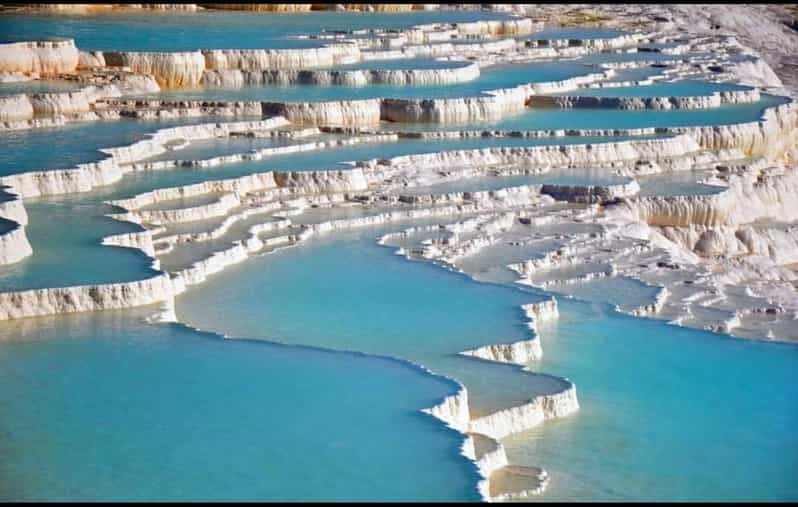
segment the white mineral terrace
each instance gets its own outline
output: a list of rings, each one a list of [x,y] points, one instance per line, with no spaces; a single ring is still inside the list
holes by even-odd
[[[612,303],[624,313],[747,338],[798,341],[798,171],[798,111],[792,91],[757,52],[727,34],[695,33],[672,22],[652,22],[643,33],[619,14],[612,25],[630,33],[609,38],[536,40],[520,38],[543,29],[540,19],[529,14],[502,21],[422,25],[399,31],[377,30],[366,40],[347,33],[320,36],[326,45],[310,49],[208,49],[180,52],[91,51],[76,47],[73,40],[0,44],[0,82],[21,82],[56,77],[80,83],[78,91],[0,96],[0,130],[27,130],[102,119],[202,117],[196,124],[160,129],[129,145],[102,149],[103,159],[57,170],[45,168],[0,177],[0,264],[10,266],[36,254],[26,236],[28,199],[100,190],[132,176],[156,176],[181,169],[213,170],[337,148],[415,142],[432,145],[444,141],[525,141],[529,144],[453,149],[351,161],[331,170],[297,166],[291,170],[257,170],[243,175],[168,186],[106,201],[119,209],[112,218],[142,225],[144,231],[105,237],[102,244],[139,250],[151,260],[155,276],[128,282],[0,292],[0,320],[164,303],[160,320],[176,320],[173,298],[236,263],[339,231],[378,225],[393,226],[378,240],[409,258],[425,260],[488,282],[496,273],[564,297],[585,297],[593,283],[639,283],[653,295]],[[523,62],[577,61],[581,57],[637,54],[640,43],[679,40],[661,52],[677,59],[595,62],[582,76],[487,90],[475,97],[393,98],[307,102],[178,100],[134,97],[180,87],[232,88],[305,85],[362,87],[378,84],[439,87],[476,81],[493,65]],[[483,479],[477,487],[485,501],[520,499],[542,492],[549,482],[545,470],[510,463],[500,439],[579,410],[575,384],[559,378],[561,390],[486,414],[472,415],[466,386],[427,411],[467,437],[461,452],[474,461]],[[632,128],[511,130],[467,125],[531,112],[567,109],[661,111],[751,106],[767,93],[788,96],[790,101],[766,109],[759,120],[715,125]],[[520,370],[544,356],[540,338],[548,321],[560,318],[556,297],[523,306],[529,330],[528,339],[457,351],[471,360],[507,363]],[[618,97],[580,95],[580,90],[632,86],[642,88],[687,78],[748,85],[754,88],[684,96]],[[199,159],[180,159],[180,152],[204,141],[240,138],[280,138],[291,143]],[[403,70],[335,69],[343,64],[434,57],[451,66]],[[656,77],[625,79],[622,71],[648,69],[653,62],[664,70]],[[507,489],[511,476],[524,478],[527,489]]]

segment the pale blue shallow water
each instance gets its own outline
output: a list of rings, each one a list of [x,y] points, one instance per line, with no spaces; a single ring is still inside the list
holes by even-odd
[[[102,216],[119,210],[99,203],[81,202],[77,198],[64,199],[48,198],[25,202],[29,220],[25,231],[34,253],[17,263],[0,267],[0,291],[9,291],[101,283],[133,281],[153,276],[158,273],[150,267],[152,261],[138,250],[100,245],[101,240],[106,236],[142,230],[138,225],[118,221]],[[67,259],[75,259],[75,265],[69,266]]]
[[[94,15],[74,15],[0,14],[0,33],[18,40],[32,37],[51,36],[73,38],[79,49],[133,51],[187,51],[201,49],[241,49],[318,47],[327,41],[287,38],[292,36],[318,34],[324,31],[373,29],[406,29],[419,24],[465,22],[483,19],[508,19],[510,15],[493,12],[439,11],[418,11],[406,13],[370,13],[318,12],[297,14],[283,13],[260,13],[221,11],[179,12],[149,12],[145,11]]]
[[[160,120],[135,120],[131,119],[109,120],[70,123],[59,127],[3,132],[0,136],[0,176],[42,170],[71,168],[77,164],[96,161],[108,157],[97,149],[127,145],[146,137],[158,129],[182,125],[218,122],[217,118],[195,118]]]
[[[454,377],[468,385],[473,414],[484,414],[521,403],[533,396],[562,390],[562,382],[547,376],[534,376],[520,371],[518,367],[475,360],[456,355],[461,351],[492,343],[507,343],[530,338],[528,330],[519,317],[523,315],[519,306],[540,298],[487,285],[479,285],[462,276],[456,276],[430,264],[404,262],[388,248],[376,247],[374,240],[377,228],[363,232],[350,232],[323,238],[234,266],[177,299],[177,314],[181,320],[201,328],[234,336],[242,336],[398,357],[419,362],[439,373]],[[302,290],[287,291],[289,283]]]
[[[789,102],[788,98],[762,94],[762,99],[756,103],[727,105],[715,108],[688,110],[637,110],[633,111],[598,109],[552,110],[530,110],[502,120],[484,125],[499,129],[518,130],[557,129],[627,128],[662,127],[680,127],[710,125],[722,125],[760,120],[766,108],[781,105]]]
[[[557,326],[543,328],[544,359],[533,370],[566,376],[577,384],[581,408],[579,414],[507,439],[511,459],[524,464],[544,466],[552,476],[552,484],[541,500],[625,499],[630,500],[794,499],[798,492],[798,436],[793,429],[798,422],[798,346],[743,341],[694,330],[671,327],[662,322],[624,317],[599,306],[560,300],[562,318]],[[188,322],[238,335],[269,338],[288,342],[411,356],[437,370],[445,368],[476,392],[472,405],[480,406],[487,395],[510,403],[521,380],[527,392],[534,391],[537,377],[516,373],[516,382],[503,385],[488,383],[436,356],[480,341],[505,342],[523,332],[523,322],[515,307],[536,297],[514,289],[479,284],[430,265],[407,261],[372,243],[376,232],[368,231],[341,239],[324,239],[295,249],[248,261],[178,298],[178,316]]]
[[[689,329],[668,326],[661,322],[621,316],[594,305],[560,305],[567,310],[559,323],[543,336],[544,358],[534,369],[571,377],[577,384],[581,407],[578,416],[555,421],[507,439],[509,459],[536,463],[548,469],[552,482],[541,500],[559,501],[563,500],[740,501],[793,501],[798,495],[798,434],[794,431],[798,420],[798,346],[740,340]]]
[[[7,96],[19,94],[51,93],[62,92],[71,92],[81,89],[82,85],[76,82],[63,80],[35,80],[24,82],[0,83],[0,96]]]
[[[458,453],[463,437],[420,410],[457,391],[453,382],[428,375],[417,368],[393,360],[247,341],[226,341],[215,335],[194,332],[178,325],[148,325],[141,322],[143,311],[86,314],[0,324],[0,450],[0,499],[22,501],[139,501],[216,500],[395,501],[399,500],[478,501],[475,485],[478,478],[475,466]]]

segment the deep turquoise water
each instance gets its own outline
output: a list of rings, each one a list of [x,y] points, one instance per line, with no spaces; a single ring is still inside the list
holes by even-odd
[[[631,500],[788,499],[798,495],[798,436],[793,429],[798,422],[798,347],[738,340],[700,331],[671,327],[659,321],[623,317],[599,306],[561,300],[561,322],[543,329],[544,358],[533,370],[569,377],[576,383],[582,408],[577,416],[551,422],[505,441],[511,457],[524,464],[544,466],[552,475],[552,484],[542,500],[622,499]],[[515,306],[536,297],[514,289],[479,284],[430,265],[407,261],[374,244],[374,230],[338,239],[324,239],[295,249],[248,261],[178,298],[178,316],[188,322],[234,334],[335,348],[412,356],[437,370],[445,368],[471,388],[473,380],[476,407],[485,396],[511,401],[520,380],[532,383],[524,388],[534,390],[536,377],[518,373],[516,382],[501,384],[485,382],[465,366],[459,371],[449,362],[433,356],[479,342],[504,342],[523,334],[523,321]]]
[[[177,317],[202,329],[295,344],[309,344],[329,348],[395,356],[420,362],[434,371],[459,379],[468,386],[473,412],[485,414],[523,402],[531,396],[561,390],[562,383],[547,376],[529,375],[512,366],[474,360],[456,355],[460,351],[492,343],[507,343],[530,338],[518,306],[540,298],[491,286],[475,284],[464,276],[455,276],[432,265],[404,262],[389,249],[374,245],[375,228],[364,232],[343,233],[344,240],[327,237],[234,266],[178,298]],[[292,283],[295,290],[285,290]]]
[[[32,255],[13,265],[0,266],[0,292],[99,283],[123,282],[147,278],[158,273],[150,267],[152,261],[138,250],[100,245],[102,238],[111,235],[142,230],[138,225],[118,221],[102,216],[119,210],[100,203],[82,202],[73,197],[61,199],[51,198],[25,201],[29,221],[25,232],[34,251]],[[70,266],[66,259],[73,259],[74,263]]]
[[[370,13],[318,12],[297,14],[218,11],[182,12],[152,12],[151,11],[92,15],[76,15],[0,14],[0,33],[17,39],[50,36],[73,38],[78,47],[85,50],[174,51],[185,51],[201,49],[240,49],[317,47],[326,41],[288,38],[293,36],[319,34],[324,31],[373,29],[406,29],[419,24],[465,22],[483,19],[507,19],[509,15],[492,12],[438,11],[418,11],[407,13]]]
[[[141,322],[144,311],[94,313],[0,324],[0,450],[0,500],[85,501],[219,500],[392,501],[403,500],[476,501],[476,467],[458,453],[463,438],[420,410],[457,391],[454,383],[393,360],[247,341],[229,341],[174,325],[151,326]]]
[[[599,306],[569,305],[566,317],[543,337],[544,360],[534,369],[571,377],[578,386],[581,408],[577,417],[558,420],[506,440],[509,459],[543,465],[551,474],[551,485],[541,500],[562,500],[743,501],[792,501],[798,494],[798,434],[794,431],[798,420],[798,347],[793,345],[753,342],[609,313]]]
[[[19,227],[19,224],[13,221],[4,218],[0,218],[0,234],[4,234]]]

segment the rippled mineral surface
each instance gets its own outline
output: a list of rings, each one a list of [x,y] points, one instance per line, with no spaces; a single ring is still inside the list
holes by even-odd
[[[0,10],[0,501],[798,501],[798,61],[798,11],[789,5],[213,4],[17,4]]]

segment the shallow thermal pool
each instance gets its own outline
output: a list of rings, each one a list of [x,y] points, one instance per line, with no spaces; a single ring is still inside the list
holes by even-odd
[[[475,485],[478,478],[474,465],[458,453],[463,437],[421,411],[458,389],[451,381],[429,375],[415,367],[389,359],[240,340],[226,341],[219,336],[193,331],[179,325],[149,325],[141,321],[151,309],[102,312],[0,323],[0,369],[4,460],[0,460],[0,497],[4,500],[140,501],[155,500],[389,500],[477,501]]]
[[[798,470],[798,440],[793,429],[798,422],[793,391],[772,387],[793,385],[798,378],[798,347],[744,341],[695,330],[671,327],[660,321],[631,318],[610,311],[601,304],[584,304],[560,299],[560,322],[542,327],[544,360],[531,365],[533,370],[565,376],[576,383],[582,409],[576,414],[504,440],[509,455],[524,464],[544,466],[552,476],[552,484],[540,500],[621,499],[630,500],[740,498],[770,500],[792,498],[798,491],[793,479]],[[505,342],[526,332],[517,305],[538,297],[515,289],[478,283],[426,263],[407,261],[373,242],[377,231],[370,230],[317,241],[243,263],[178,299],[178,317],[196,326],[236,335],[409,357],[463,381],[476,395],[471,404],[479,408],[483,398],[512,400],[511,393],[530,382],[532,390],[537,378],[516,372],[517,381],[505,384],[486,383],[465,360],[457,369],[447,355],[486,339],[491,342]],[[310,311],[315,319],[300,318]]]
[[[8,96],[20,94],[54,93],[65,92],[73,92],[78,90],[84,86],[77,82],[65,80],[34,80],[18,82],[0,83],[0,96]]]
[[[207,10],[194,12],[122,12],[90,15],[0,14],[0,32],[18,40],[33,36],[51,36],[73,38],[78,47],[85,50],[124,51],[187,51],[201,49],[266,49],[320,47],[325,41],[295,38],[300,35],[319,34],[325,31],[372,29],[407,29],[419,24],[465,22],[486,19],[507,19],[512,16],[503,13],[456,11],[416,11],[405,13],[314,12],[308,13],[233,12],[221,10]]]

